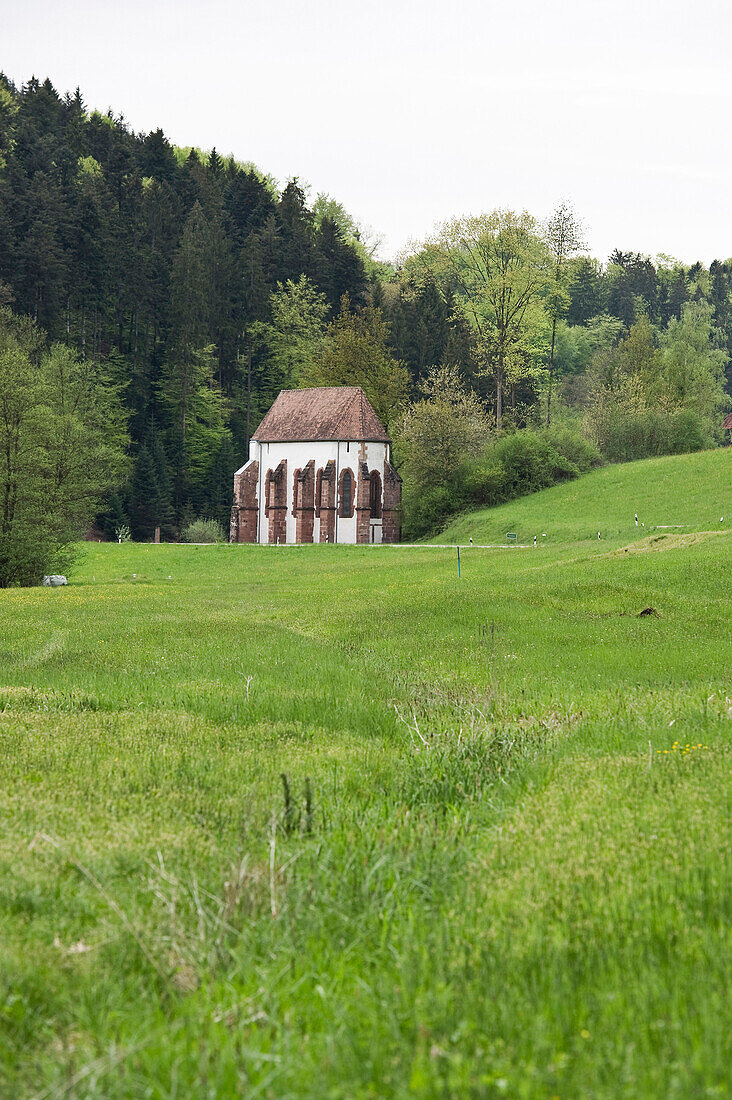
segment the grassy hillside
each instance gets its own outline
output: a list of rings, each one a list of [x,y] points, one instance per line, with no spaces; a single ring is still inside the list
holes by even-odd
[[[0,1066],[0,1094],[17,1097],[300,1097],[677,1098],[726,1096],[729,1091],[730,805],[732,533],[650,542],[630,531],[633,549],[581,541],[581,521],[566,512],[566,545],[555,537],[538,552],[464,551],[459,581],[454,549],[87,546],[67,589],[0,592]],[[692,519],[687,488],[663,490],[665,522],[681,512],[702,528],[710,501],[732,508],[717,454],[643,465],[647,472],[687,461],[698,482]],[[550,532],[561,495],[630,475],[638,466],[608,471],[516,504]],[[620,518],[622,494],[617,486],[604,495]]]
[[[728,527],[732,527],[732,447],[686,455],[672,456],[604,467],[581,478],[498,507],[464,514],[432,541],[468,543],[470,536],[476,542],[504,542],[506,532],[516,532],[520,542],[533,542],[533,536],[546,533],[548,539],[561,542],[597,539],[598,529],[605,540],[626,541],[635,531],[635,512],[647,531],[655,525],[681,525],[678,530],[720,529],[720,516]]]

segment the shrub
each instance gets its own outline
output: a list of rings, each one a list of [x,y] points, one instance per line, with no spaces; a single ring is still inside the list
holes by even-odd
[[[444,484],[412,489],[404,498],[402,517],[404,533],[407,539],[420,538],[443,526],[456,509],[456,497],[454,485]]]
[[[221,524],[214,519],[198,518],[190,522],[182,531],[182,538],[185,543],[222,543],[227,541],[226,534]]]
[[[618,408],[607,410],[591,427],[595,438],[604,456],[611,462],[622,462],[657,456],[694,452],[713,446],[714,442],[702,417],[693,410],[684,409],[673,412],[646,409],[631,412]]]
[[[559,481],[578,476],[580,470],[549,443],[533,431],[525,430],[500,438],[489,445],[486,451],[492,462],[501,465],[504,471],[503,499],[506,500],[545,488]]]
[[[506,471],[500,463],[491,463],[490,459],[481,457],[477,460],[467,460],[460,468],[458,472],[458,485],[460,486],[462,499],[474,505],[491,506],[500,503],[505,499]]]
[[[539,435],[545,440],[578,469],[580,473],[585,473],[603,464],[603,456],[595,444],[580,432],[564,427],[555,426],[543,430]]]
[[[437,485],[429,485],[422,488],[415,485],[406,485],[403,515],[403,524],[406,538],[419,538],[443,525],[459,510],[474,507],[490,507],[575,477],[601,463],[602,457],[596,447],[578,433],[564,428],[538,432],[524,430],[492,439],[476,458],[466,457],[452,477]]]

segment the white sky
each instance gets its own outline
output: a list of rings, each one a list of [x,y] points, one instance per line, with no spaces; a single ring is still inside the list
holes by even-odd
[[[725,0],[505,0],[276,0],[63,0],[0,0],[0,68],[19,85],[32,76],[49,77],[61,94],[79,85],[88,106],[120,113],[137,132],[161,127],[173,143],[211,148],[253,162],[282,182],[293,175],[340,200],[356,219],[384,237],[381,258],[389,258],[447,218],[505,206],[545,217],[559,199],[570,198],[586,226],[590,251],[603,260],[614,247],[705,262],[732,255],[732,220],[729,215],[732,174],[732,4]]]

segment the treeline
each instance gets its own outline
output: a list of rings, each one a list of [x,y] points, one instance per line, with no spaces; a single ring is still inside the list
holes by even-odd
[[[666,262],[657,265],[640,255],[615,252],[605,268],[583,254],[582,229],[570,205],[561,204],[546,223],[506,210],[450,221],[406,259],[399,275],[401,286],[394,312],[400,314],[409,285],[414,301],[436,293],[466,325],[463,360],[445,354],[437,367],[425,363],[419,394],[399,423],[398,449],[405,486],[404,529],[412,537],[429,532],[460,508],[498,502],[581,471],[594,461],[621,461],[701,449],[722,441],[722,411],[729,403],[729,369],[732,334],[729,263],[714,262],[708,269]],[[500,440],[520,429],[527,438],[508,443]],[[516,477],[516,455],[522,455],[524,475]],[[541,429],[542,435],[526,436],[526,429]]]
[[[371,262],[351,220],[339,204],[321,195],[311,208],[295,179],[280,191],[256,170],[212,152],[206,156],[172,147],[161,130],[136,135],[121,117],[87,110],[80,93],[61,97],[49,81],[32,80],[19,89],[0,75],[0,275],[2,300],[46,330],[50,341],[64,341],[84,361],[103,362],[123,391],[129,413],[131,468],[126,485],[110,498],[108,513],[111,525],[125,512],[138,536],[150,535],[153,519],[172,526],[192,514],[228,515],[234,463],[246,454],[247,436],[286,380],[251,334],[253,324],[271,322],[271,296],[279,284],[305,276],[326,302],[325,318],[335,315],[345,294],[354,309],[366,301]]]
[[[337,201],[321,194],[311,203],[296,179],[279,188],[258,170],[216,153],[172,147],[161,130],[136,135],[122,118],[87,110],[80,93],[60,96],[48,80],[17,87],[0,75],[0,301],[71,350],[114,393],[127,427],[126,465],[100,506],[97,522],[107,536],[126,523],[137,538],[149,538],[157,525],[171,538],[196,516],[228,523],[233,470],[247,455],[249,435],[284,386],[361,384],[395,439],[395,454],[405,481],[405,531],[423,534],[457,508],[512,495],[511,475],[497,476],[497,437],[525,429],[564,433],[535,444],[558,474],[583,467],[568,456],[589,441],[594,454],[611,461],[709,446],[719,440],[732,345],[732,262],[715,261],[708,269],[616,250],[604,266],[585,254],[581,228],[570,206],[560,205],[546,224],[506,210],[450,222],[395,267],[376,262],[352,218]]]

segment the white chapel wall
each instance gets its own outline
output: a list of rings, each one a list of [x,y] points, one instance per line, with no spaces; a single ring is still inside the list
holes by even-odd
[[[296,518],[293,513],[294,479],[295,470],[304,468],[313,459],[315,480],[319,470],[324,469],[330,460],[336,465],[336,485],[340,485],[340,475],[343,469],[349,468],[353,477],[354,508],[352,517],[341,517],[338,513],[340,501],[336,501],[336,542],[341,543],[356,544],[356,521],[355,502],[358,474],[358,464],[365,448],[365,459],[370,471],[378,470],[381,476],[383,490],[385,461],[388,456],[388,444],[381,442],[345,442],[329,441],[285,443],[281,442],[260,443],[253,438],[250,443],[249,461],[259,461],[258,503],[259,507],[258,540],[261,544],[269,541],[268,519],[264,511],[264,489],[268,469],[274,471],[284,458],[287,462],[287,501],[286,534],[287,543],[296,543]],[[372,541],[381,542],[381,520],[372,521]],[[316,515],[312,540],[318,543],[320,536],[320,519]]]

